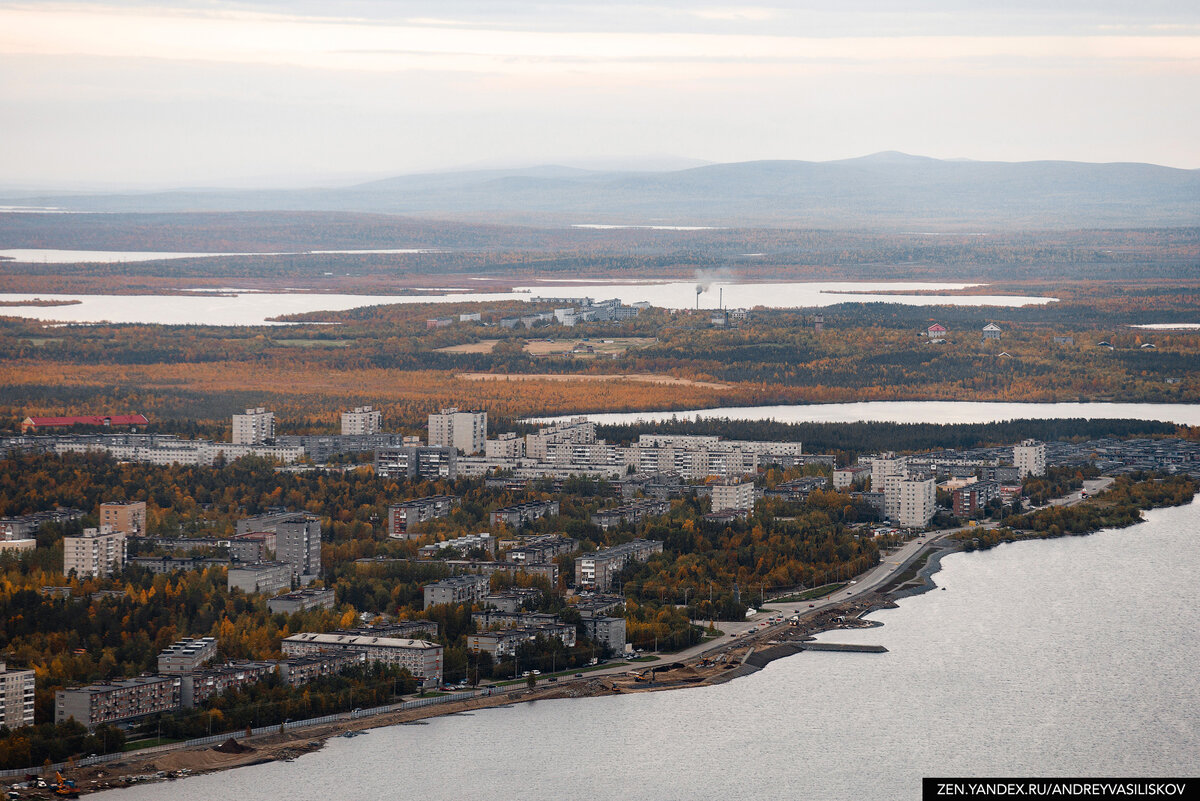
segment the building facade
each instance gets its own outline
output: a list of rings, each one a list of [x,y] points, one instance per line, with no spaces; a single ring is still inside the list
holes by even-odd
[[[265,407],[249,408],[242,414],[233,414],[232,419],[232,440],[233,444],[260,445],[275,437],[275,417],[274,413],[266,411]]]
[[[195,672],[206,663],[217,657],[217,641],[211,637],[202,638],[185,638],[174,643],[158,655],[158,671],[164,674],[186,674]]]
[[[281,644],[283,653],[290,656],[306,656],[323,653],[352,652],[363,653],[366,661],[400,666],[408,670],[420,683],[422,687],[436,687],[442,683],[443,646],[421,640],[329,633],[317,633],[303,632],[285,638]]]
[[[424,588],[424,608],[439,604],[452,604],[473,603],[480,600],[488,593],[490,584],[489,578],[484,575],[467,575],[454,576],[437,582],[426,584]]]
[[[484,451],[487,435],[487,411],[461,411],[454,407],[442,409],[437,413],[430,414],[428,418],[428,443],[432,446],[452,447],[468,455]]]
[[[737,510],[752,510],[754,506],[755,492],[753,482],[728,482],[712,485],[712,511]]]
[[[382,427],[382,412],[374,409],[370,406],[361,406],[341,413],[341,432],[343,436],[350,435],[367,435],[379,433]]]
[[[182,681],[180,676],[147,676],[95,684],[56,692],[55,701],[55,722],[60,723],[72,718],[90,729],[104,723],[114,723],[181,709],[181,689]]]
[[[936,510],[936,481],[932,477],[904,479],[900,482],[898,511],[895,521],[900,527],[923,528],[932,520]]]
[[[259,593],[268,593],[275,594],[291,590],[294,569],[291,564],[276,561],[242,565],[231,565],[228,570],[227,586],[229,590],[240,589],[248,594]]]
[[[1046,455],[1045,444],[1036,440],[1028,439],[1013,448],[1013,460],[1018,472],[1018,480],[1030,475],[1036,476],[1045,474],[1046,466]]]
[[[99,529],[85,528],[81,537],[63,537],[64,559],[63,575],[69,575],[74,571],[75,575],[81,577],[106,577],[119,572],[124,568],[127,550],[126,536],[122,533],[113,531],[105,525]]]
[[[130,536],[144,535],[146,531],[146,504],[142,501],[137,502],[108,502],[100,504],[99,521],[101,527],[108,526],[114,531]]]
[[[269,599],[267,603],[269,612],[273,614],[291,614],[312,609],[332,609],[335,605],[335,591],[331,589],[305,588]]]
[[[11,730],[34,724],[34,716],[35,674],[33,670],[8,669],[5,661],[0,661],[0,724]]]
[[[389,506],[388,519],[388,527],[389,537],[397,539],[408,539],[412,525],[434,519],[448,516],[459,502],[458,498],[451,496],[428,496]]]
[[[659,541],[639,539],[610,548],[588,553],[576,558],[575,563],[575,582],[577,587],[593,589],[602,592],[608,591],[612,586],[614,577],[627,563],[646,561],[654,554],[663,552],[663,543]]]

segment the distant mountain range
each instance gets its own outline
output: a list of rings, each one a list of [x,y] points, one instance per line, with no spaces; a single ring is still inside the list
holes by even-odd
[[[767,161],[715,164],[658,172],[605,171],[555,166],[406,175],[347,187],[291,190],[195,190],[138,194],[12,195],[0,200],[3,205],[52,206],[71,210],[101,212],[256,211],[273,210],[372,212],[466,221],[555,226],[574,224],[756,226],[896,229],[930,231],[994,227],[1033,228],[1170,227],[1200,225],[1200,172],[1139,163],[1099,164],[1063,161],[991,162],[934,159],[886,151],[861,158],[825,162]]]

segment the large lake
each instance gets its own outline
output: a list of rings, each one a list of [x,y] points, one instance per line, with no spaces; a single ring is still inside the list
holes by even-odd
[[[711,408],[698,410],[591,414],[583,415],[599,424],[617,424],[641,421],[656,422],[673,419],[710,419],[771,420],[788,423],[811,422],[824,423],[881,422],[954,424],[978,424],[1017,419],[1130,419],[1155,420],[1193,426],[1200,425],[1200,404],[1075,402],[1043,403],[944,401],[873,401],[867,402]],[[536,418],[542,421],[566,420],[574,416]]]
[[[587,284],[575,282],[553,284],[549,283],[516,287],[514,293],[487,293],[460,291],[394,296],[374,295],[250,292],[226,289],[219,297],[208,291],[185,295],[108,295],[0,294],[0,301],[76,300],[80,303],[67,306],[0,306],[0,314],[48,321],[228,325],[262,325],[270,317],[303,312],[334,311],[373,305],[408,303],[490,302],[530,299],[534,297],[563,299],[619,297],[626,305],[645,300],[654,306],[675,309],[693,308],[699,298],[701,308],[714,308],[722,295],[726,307],[820,307],[846,302],[886,302],[912,305],[1017,306],[1054,302],[1055,298],[1002,295],[963,295],[855,294],[859,292],[944,292],[974,285],[912,282],[857,283],[838,282],[714,283],[698,295],[696,283],[678,281],[661,283],[642,282]]]
[[[922,776],[1194,776],[1200,747],[1200,701],[1194,670],[1200,659],[1200,590],[1194,578],[1200,570],[1200,505],[1184,507],[1152,511],[1140,526],[1082,537],[1004,545],[987,552],[949,556],[935,580],[944,589],[899,601],[899,608],[874,613],[882,628],[820,635],[828,641],[883,644],[887,654],[805,653],[772,663],[760,673],[716,687],[650,694],[540,702],[372,731],[367,737],[331,740],[322,751],[295,760],[94,795],[104,801],[275,801],[282,796],[299,801],[410,799],[657,799],[889,801],[919,797]]]

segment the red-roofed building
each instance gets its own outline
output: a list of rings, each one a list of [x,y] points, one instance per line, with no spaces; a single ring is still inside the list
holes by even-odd
[[[946,336],[947,330],[945,327],[936,323],[930,326],[929,326],[926,332],[928,338],[933,339],[941,339]]]
[[[27,417],[22,424],[22,433],[47,428],[57,428],[78,425],[103,426],[103,427],[148,425],[148,420],[144,415],[138,414],[131,415],[52,417]]]

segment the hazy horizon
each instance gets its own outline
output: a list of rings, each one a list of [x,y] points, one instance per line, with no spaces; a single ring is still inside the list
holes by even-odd
[[[1185,98],[1200,96],[1200,8],[1165,0],[1055,0],[1049,3],[952,0],[915,0],[900,10],[883,0],[697,5],[676,0],[609,6],[583,2],[356,0],[336,7],[316,2],[167,0],[156,3],[84,0],[73,3],[0,3],[0,107],[9,123],[0,132],[0,169],[5,187],[30,189],[294,186],[356,182],[395,175],[485,167],[671,158],[723,163],[770,159],[828,161],[893,150],[936,158],[1006,161],[1142,162],[1187,169],[1200,168],[1200,105]]]

